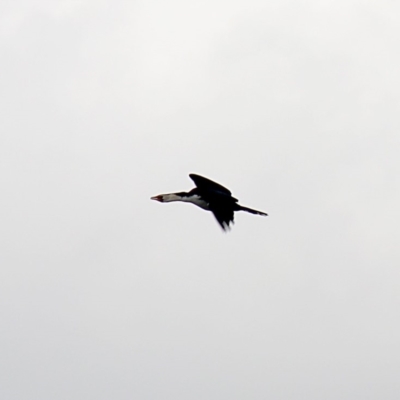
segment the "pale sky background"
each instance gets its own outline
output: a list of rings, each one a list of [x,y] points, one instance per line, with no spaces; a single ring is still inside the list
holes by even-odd
[[[355,400],[399,400],[400,394],[400,254],[399,246],[400,196],[400,2],[390,1],[346,0],[200,1],[10,1],[0,2],[0,87],[1,97],[0,140],[0,241],[0,396],[2,400],[193,400]],[[239,212],[233,230],[225,235],[211,214],[188,204],[162,204],[148,200],[154,194],[192,189],[191,172],[202,174],[230,188],[243,205],[269,212],[267,219]]]

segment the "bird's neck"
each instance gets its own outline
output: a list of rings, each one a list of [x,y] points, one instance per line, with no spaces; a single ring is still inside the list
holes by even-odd
[[[171,193],[162,195],[162,202],[169,202],[180,201],[184,201],[185,196],[188,193],[182,192],[179,193]]]

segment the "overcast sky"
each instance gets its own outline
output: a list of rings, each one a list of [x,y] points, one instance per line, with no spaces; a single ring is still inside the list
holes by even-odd
[[[5,400],[156,400],[266,400],[396,400],[400,398],[400,252],[399,248],[400,194],[400,3],[386,0],[163,1],[57,1],[3,1],[0,6],[0,214],[0,397]],[[150,195],[192,189],[189,173],[202,174],[228,187],[243,205],[269,212],[266,218],[244,213],[237,214],[233,230],[224,234],[211,214],[188,204],[150,202]]]

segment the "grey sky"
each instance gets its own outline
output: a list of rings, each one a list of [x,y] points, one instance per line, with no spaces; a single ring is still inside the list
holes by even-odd
[[[400,91],[400,5],[391,1],[176,1],[87,1],[3,1],[0,6],[1,117],[0,121],[1,249],[0,256],[0,397],[5,400],[212,399],[397,400],[400,395],[400,253],[398,244],[400,149],[399,95]],[[233,231],[224,235],[211,214],[187,204],[161,204],[148,200],[154,194],[191,189],[190,172],[202,174],[230,188],[243,205],[269,212],[268,218],[238,213]]]

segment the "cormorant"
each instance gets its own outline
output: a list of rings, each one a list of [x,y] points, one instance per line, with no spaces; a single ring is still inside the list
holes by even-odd
[[[189,176],[194,182],[196,186],[195,188],[188,192],[182,192],[158,195],[150,198],[161,202],[168,202],[179,201],[192,203],[205,210],[212,212],[224,231],[228,230],[230,227],[230,223],[234,223],[234,211],[246,211],[253,214],[268,216],[266,213],[242,206],[238,203],[238,199],[234,198],[229,190],[221,185],[207,178],[194,174],[189,174]]]

